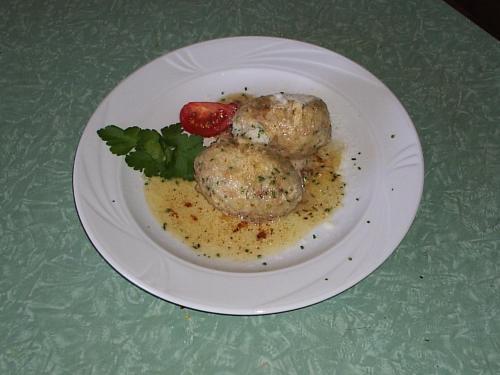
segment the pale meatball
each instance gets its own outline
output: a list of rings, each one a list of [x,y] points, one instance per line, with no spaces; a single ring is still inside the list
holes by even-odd
[[[196,158],[194,164],[197,187],[210,204],[227,214],[251,221],[262,221],[285,215],[291,212],[302,199],[303,191],[302,179],[289,160],[273,152],[264,146],[255,144],[242,144],[226,141],[218,141],[207,148]]]
[[[268,145],[281,155],[293,159],[299,159],[307,157],[313,154],[321,147],[327,144],[331,138],[331,125],[329,113],[326,104],[320,99],[314,96],[295,94],[275,94],[255,98],[242,105],[233,118],[232,134],[240,142],[248,142]]]

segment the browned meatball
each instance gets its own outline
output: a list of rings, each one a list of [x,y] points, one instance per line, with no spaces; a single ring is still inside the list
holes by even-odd
[[[237,112],[233,120],[232,134],[240,142],[247,142],[263,144],[267,145],[283,156],[292,159],[299,159],[307,157],[313,154],[322,146],[328,143],[331,138],[331,125],[329,113],[326,104],[320,99],[311,95],[289,94],[275,94],[255,98],[244,104]]]
[[[250,221],[262,221],[285,215],[292,211],[302,199],[303,190],[302,179],[289,160],[273,152],[265,146],[254,144],[243,144],[222,140],[213,144],[202,152],[195,160],[195,178],[199,190],[214,207],[230,215],[237,216]]]

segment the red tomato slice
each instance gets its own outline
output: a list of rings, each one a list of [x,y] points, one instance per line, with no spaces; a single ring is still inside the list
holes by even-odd
[[[186,132],[206,137],[211,137],[219,134],[225,130],[231,125],[233,116],[238,108],[237,104],[233,103],[225,104],[213,102],[189,102],[180,110],[180,121],[183,128]]]

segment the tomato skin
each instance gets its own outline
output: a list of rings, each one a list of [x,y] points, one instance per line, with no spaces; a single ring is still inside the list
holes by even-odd
[[[180,112],[180,121],[183,128],[186,132],[204,137],[212,137],[221,133],[229,127],[232,123],[232,119],[238,108],[238,104],[232,103],[226,104],[214,102],[189,102],[183,106]]]

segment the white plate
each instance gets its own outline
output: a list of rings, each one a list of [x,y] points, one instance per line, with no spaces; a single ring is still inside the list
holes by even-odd
[[[206,311],[231,314],[264,314],[296,309],[327,299],[351,287],[375,270],[395,249],[409,229],[417,210],[423,187],[423,159],[418,137],[409,116],[394,95],[373,75],[355,63],[331,51],[298,41],[264,37],[239,37],[208,41],[174,51],[149,63],[125,79],[103,100],[84,130],[75,158],[73,184],[76,206],[82,223],[92,243],[113,268],[133,283],[159,297],[183,306]],[[191,249],[164,231],[149,212],[144,197],[142,176],[125,165],[123,158],[112,155],[95,132],[109,123],[123,127],[135,125],[157,129],[177,121],[180,108],[188,101],[209,101],[218,99],[222,93],[241,92],[246,86],[250,94],[267,94],[281,91],[316,95],[326,102],[333,117],[333,136],[346,144],[345,158],[341,171],[347,183],[343,207],[335,212],[331,219],[317,228],[298,244],[268,259],[269,266],[263,267],[260,262],[238,263],[195,256]],[[299,244],[307,246],[300,252]]]

